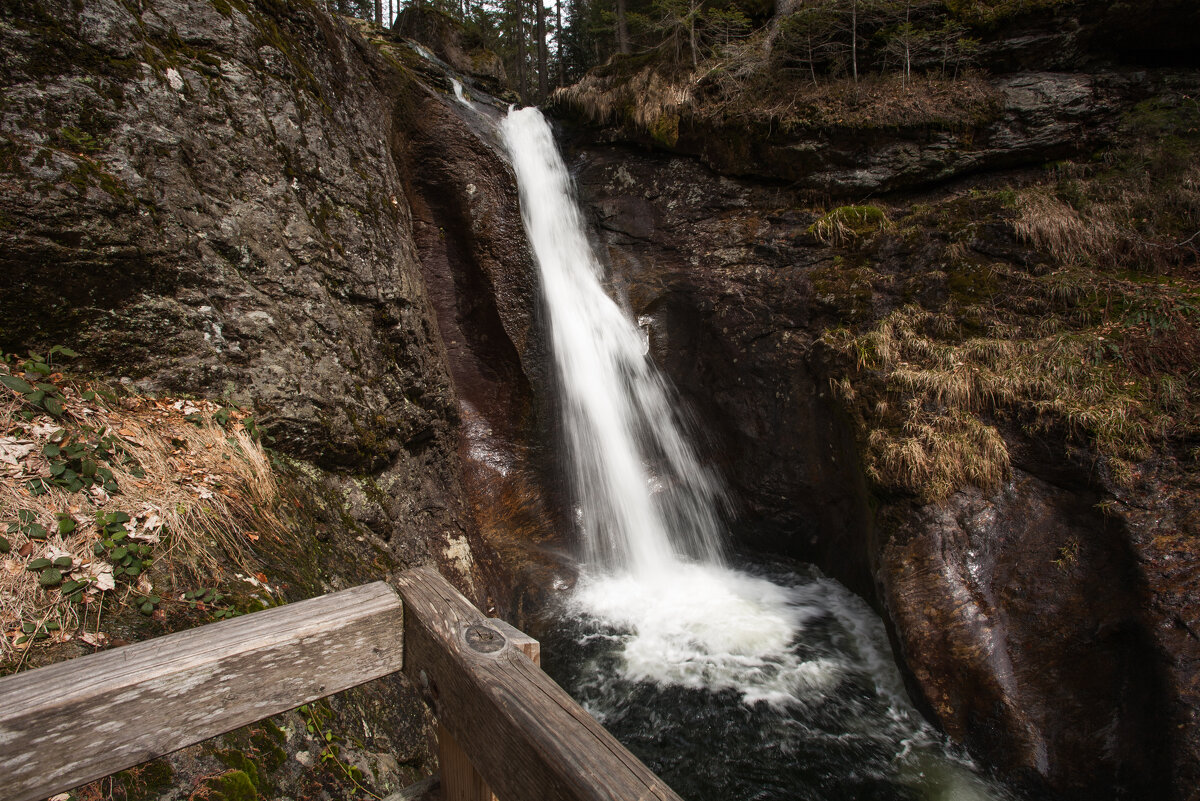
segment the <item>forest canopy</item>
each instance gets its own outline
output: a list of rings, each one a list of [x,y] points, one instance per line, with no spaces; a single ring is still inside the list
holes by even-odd
[[[981,36],[1013,17],[1074,4],[1075,0],[779,0],[778,4],[762,0],[476,0],[328,0],[329,10],[386,24],[409,9],[442,14],[462,24],[468,46],[498,53],[516,90],[524,100],[541,101],[556,87],[572,84],[598,65],[626,62],[628,68],[654,67],[664,71],[696,69],[705,61],[737,55],[762,62],[754,66],[816,82],[830,76],[856,79],[868,73],[901,73],[907,80],[914,72],[956,75],[973,63]],[[747,55],[746,43],[757,45]]]

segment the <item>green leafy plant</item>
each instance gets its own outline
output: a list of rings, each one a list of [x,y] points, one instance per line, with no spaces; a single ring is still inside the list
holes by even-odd
[[[50,485],[61,487],[71,492],[80,492],[92,486],[99,486],[111,494],[117,493],[119,488],[110,469],[100,463],[115,459],[115,451],[119,446],[113,436],[101,437],[98,442],[81,441],[62,431],[54,433],[43,449],[43,454],[50,463]]]
[[[21,635],[15,639],[14,644],[21,645],[31,640],[38,641],[49,639],[52,633],[61,629],[61,624],[56,621],[44,621],[36,623],[26,621],[21,623]]]
[[[26,403],[33,408],[23,412],[27,419],[32,419],[38,409],[56,417],[63,416],[65,409],[65,397],[60,387],[46,380],[54,371],[53,360],[56,355],[72,359],[79,354],[68,348],[56,345],[44,356],[35,352],[29,352],[28,358],[17,362],[9,355],[3,356],[4,362],[12,364],[12,372],[8,374],[0,374],[0,383],[21,394]]]
[[[139,612],[143,615],[148,616],[152,615],[163,599],[157,595],[149,594],[141,597],[140,602],[137,604]]]
[[[94,555],[104,558],[112,564],[114,578],[129,581],[136,579],[151,563],[151,548],[149,544],[136,542],[130,539],[130,533],[124,525],[130,521],[129,514],[119,512],[99,513],[97,517],[97,525],[101,530],[103,539],[94,546]]]
[[[340,758],[340,748],[339,743],[342,739],[334,733],[330,725],[333,718],[333,711],[321,704],[316,703],[303,705],[296,710],[304,717],[307,732],[320,740],[323,744],[319,757],[321,764],[334,767],[353,783],[354,787],[372,798],[381,799],[362,784],[365,775],[356,767],[346,765]]]
[[[214,620],[228,619],[242,614],[225,602],[226,597],[214,588],[208,588],[185,592],[183,596],[184,602],[188,604],[191,609],[198,609],[211,610]]]
[[[30,510],[19,510],[18,515],[18,521],[8,525],[7,534],[22,534],[30,540],[45,540],[47,536],[47,531],[45,527],[36,522],[36,514]]]

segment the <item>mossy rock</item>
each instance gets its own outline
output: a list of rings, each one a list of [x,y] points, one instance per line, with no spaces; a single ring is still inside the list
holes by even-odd
[[[678,113],[665,113],[659,115],[650,129],[650,133],[655,141],[669,148],[674,148],[678,142],[680,117]]]
[[[202,795],[210,801],[256,801],[259,797],[257,789],[250,776],[244,771],[234,769],[215,777],[207,778],[200,787]]]
[[[892,224],[883,209],[869,205],[849,205],[835,208],[822,216],[807,229],[807,233],[824,243],[836,246],[846,245],[859,240],[865,239],[890,228]]]
[[[148,801],[161,795],[172,786],[174,775],[171,765],[164,759],[157,759],[132,769],[119,772],[113,779],[120,786],[124,801]]]

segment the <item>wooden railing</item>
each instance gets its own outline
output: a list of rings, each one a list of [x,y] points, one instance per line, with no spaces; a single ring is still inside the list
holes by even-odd
[[[489,801],[493,789],[503,801],[589,801],[680,800],[669,788],[579,706],[536,665],[538,643],[502,621],[486,618],[434,570],[421,567],[399,575],[396,590],[379,582],[63,662],[0,679],[0,796],[7,801],[36,801],[359,684],[403,669],[438,717],[443,798],[449,801]]]

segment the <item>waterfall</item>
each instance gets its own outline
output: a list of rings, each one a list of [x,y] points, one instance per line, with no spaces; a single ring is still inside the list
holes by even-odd
[[[719,510],[724,498],[720,483],[700,462],[673,407],[670,388],[649,358],[643,335],[630,314],[604,292],[602,266],[590,246],[568,173],[547,122],[536,107],[510,111],[502,123],[502,134],[518,180],[523,219],[541,277],[561,391],[568,452],[585,551],[580,580],[570,603],[575,612],[624,629],[622,669],[628,677],[671,685],[735,690],[750,703],[761,699],[783,704],[836,678],[836,669],[819,661],[802,666],[790,647],[808,612],[784,588],[726,567]]]
[[[720,521],[721,483],[698,459],[673,404],[670,388],[649,359],[644,338],[631,316],[604,291],[602,266],[590,246],[568,174],[548,125],[537,108],[510,110],[500,129],[518,181],[523,219],[541,277],[562,399],[564,428],[585,552],[578,584],[566,604],[560,632],[574,641],[562,647],[572,693],[677,789],[696,799],[855,799],[877,796],[882,785],[894,789],[887,797],[974,801],[1003,798],[966,756],[949,747],[907,703],[881,621],[844,587],[803,566],[745,562],[740,570],[727,564]]]
[[[668,574],[684,561],[721,564],[723,547],[717,510],[722,497],[718,482],[698,460],[674,410],[667,385],[647,356],[642,333],[628,314],[604,292],[603,271],[585,235],[582,218],[571,192],[571,181],[546,121],[535,107],[511,111],[501,127],[519,183],[523,218],[538,266],[549,311],[554,354],[561,381],[565,424],[588,566],[615,572],[629,572],[647,579]]]

